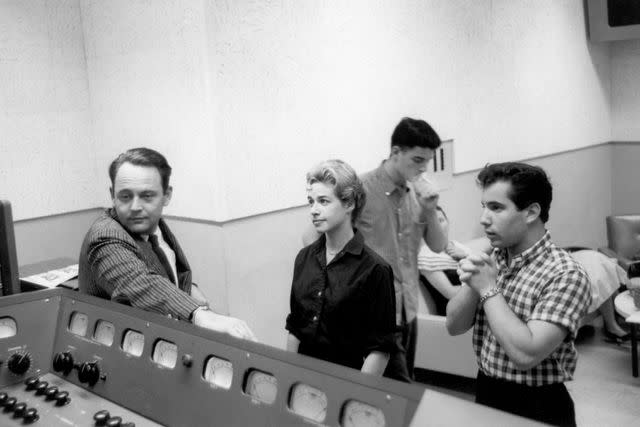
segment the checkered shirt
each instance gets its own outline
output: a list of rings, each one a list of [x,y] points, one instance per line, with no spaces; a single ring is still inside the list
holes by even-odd
[[[507,264],[506,249],[495,249],[493,254],[498,270],[496,283],[512,311],[525,323],[531,320],[545,321],[561,326],[569,332],[559,346],[536,366],[528,370],[517,369],[492,332],[483,309],[479,307],[476,312],[473,336],[473,345],[481,371],[489,376],[531,386],[538,386],[571,380],[576,367],[577,355],[574,342],[580,318],[585,314],[591,300],[589,278],[581,266],[566,252],[552,244],[548,230],[543,237],[531,247],[515,257]]]

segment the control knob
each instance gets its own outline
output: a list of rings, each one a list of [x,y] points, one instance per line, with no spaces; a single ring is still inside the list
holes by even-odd
[[[26,386],[26,390],[31,390],[35,389],[35,388],[40,381],[38,377],[35,376],[27,378],[24,383]]]
[[[27,407],[26,403],[22,402],[21,403],[17,403],[14,408],[14,416],[17,417],[22,417],[24,414],[27,408]]]
[[[100,370],[97,362],[84,362],[78,366],[78,377],[79,381],[83,383],[87,383],[91,386],[95,385],[100,377]]]
[[[118,416],[114,416],[107,420],[105,424],[106,427],[120,427],[122,422],[122,418]]]
[[[58,392],[58,388],[55,386],[51,386],[47,388],[46,389],[44,393],[46,401],[47,400],[54,400],[55,398],[55,396]]]
[[[44,395],[48,387],[49,387],[48,382],[44,381],[41,381],[37,383],[35,387],[35,394],[38,395]]]
[[[31,423],[39,419],[39,416],[36,408],[29,408],[24,412],[23,417],[24,423],[27,424]]]
[[[17,403],[17,399],[14,397],[9,397],[5,402],[3,405],[5,409],[5,411],[12,411]]]
[[[100,410],[94,414],[94,419],[96,427],[97,426],[104,426],[106,423],[110,418],[110,413],[106,410]]]
[[[54,397],[54,399],[56,402],[56,406],[63,406],[70,402],[70,400],[69,393],[65,391],[61,391],[57,393],[56,393]]]
[[[72,354],[69,352],[60,352],[55,354],[53,361],[53,367],[54,371],[58,372],[62,372],[64,375],[68,375],[74,367],[74,360]]]
[[[9,358],[7,364],[8,369],[13,373],[17,375],[22,375],[28,371],[31,365],[31,356],[26,352],[20,351],[12,354]]]

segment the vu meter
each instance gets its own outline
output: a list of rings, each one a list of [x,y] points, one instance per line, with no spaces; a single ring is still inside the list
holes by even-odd
[[[306,384],[298,383],[293,388],[289,404],[290,407],[293,412],[301,416],[317,422],[323,422],[326,416],[327,410],[327,397],[325,393],[320,390]]]
[[[245,388],[245,392],[254,399],[272,405],[276,398],[277,392],[277,380],[274,376],[267,373],[256,370],[252,370],[248,375]]]
[[[161,339],[156,342],[154,347],[152,357],[153,361],[162,366],[169,368],[174,368],[177,360],[177,346],[173,343]]]
[[[122,350],[127,353],[134,356],[138,357],[142,354],[144,346],[144,335],[137,331],[130,329],[125,332],[125,334],[122,343]]]
[[[384,414],[381,410],[372,406],[355,400],[351,400],[345,404],[341,421],[341,425],[345,427],[384,427],[386,424]]]
[[[10,317],[0,317],[0,339],[11,337],[16,335],[17,330],[17,326],[15,320]]]
[[[224,389],[228,389],[231,387],[233,376],[233,369],[231,361],[212,356],[206,362],[204,370],[204,379],[211,384]]]
[[[74,312],[71,317],[69,323],[69,331],[74,334],[80,336],[85,336],[87,330],[88,324],[88,319],[87,315],[79,312]]]
[[[109,322],[103,320],[99,320],[96,325],[94,332],[93,339],[98,342],[102,344],[107,346],[111,346],[113,342],[115,331],[113,324]]]

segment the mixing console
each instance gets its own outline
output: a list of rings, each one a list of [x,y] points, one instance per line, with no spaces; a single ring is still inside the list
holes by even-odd
[[[0,297],[0,426],[70,426],[218,426],[222,427],[285,426],[394,427],[434,424],[452,426],[452,414],[456,416],[454,425],[470,421],[477,425],[520,425],[529,423],[521,419],[419,387],[362,374],[358,371],[256,343],[236,339],[169,318],[64,289],[55,289]]]

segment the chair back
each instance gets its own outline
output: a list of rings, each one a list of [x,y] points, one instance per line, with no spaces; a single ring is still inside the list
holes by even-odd
[[[640,215],[617,215],[615,216],[608,216],[606,219],[607,229],[608,247],[622,257],[630,259],[640,254]]]

